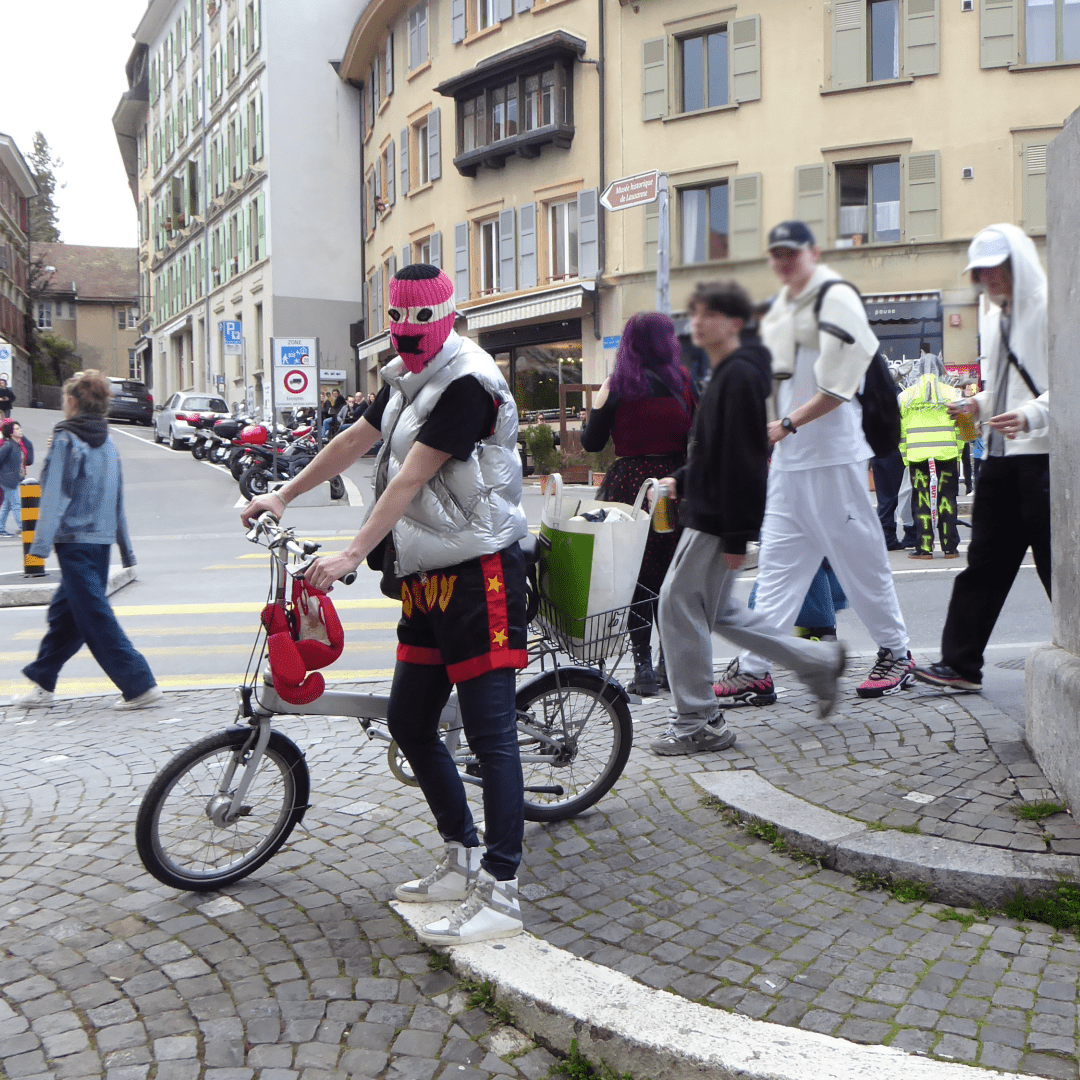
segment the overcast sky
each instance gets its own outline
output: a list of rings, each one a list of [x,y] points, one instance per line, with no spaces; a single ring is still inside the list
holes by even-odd
[[[13,137],[25,157],[30,155],[34,131],[41,130],[64,167],[58,171],[56,199],[61,241],[73,244],[134,247],[137,243],[137,216],[110,119],[127,86],[124,66],[134,44],[132,34],[146,8],[146,0],[105,0],[100,4],[80,0],[0,0],[0,24],[5,44],[0,72],[0,131]]]

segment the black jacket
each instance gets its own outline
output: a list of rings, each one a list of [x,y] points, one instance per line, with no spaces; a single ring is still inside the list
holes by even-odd
[[[771,359],[767,348],[758,341],[743,342],[736,351],[723,360],[712,373],[700,400],[691,434],[687,464],[675,473],[680,495],[679,521],[682,526],[721,537],[724,553],[745,554],[747,541],[757,540],[764,514],[770,448],[767,436],[766,401],[771,391]]]

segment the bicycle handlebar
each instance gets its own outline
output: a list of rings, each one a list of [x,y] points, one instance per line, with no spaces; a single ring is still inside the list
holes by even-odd
[[[246,535],[249,541],[256,543],[265,535],[268,548],[272,551],[280,549],[300,557],[300,562],[286,567],[286,572],[294,578],[302,576],[317,558],[316,551],[321,545],[311,541],[306,541],[301,544],[296,541],[292,530],[281,527],[278,518],[269,511],[265,511],[258,518]],[[357,577],[357,571],[351,571],[338,579],[342,584],[352,585]]]

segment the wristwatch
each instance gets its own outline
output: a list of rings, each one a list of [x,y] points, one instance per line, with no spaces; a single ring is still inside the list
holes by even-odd
[[[789,417],[784,417],[780,422],[782,428],[791,434],[797,433],[797,429]]]

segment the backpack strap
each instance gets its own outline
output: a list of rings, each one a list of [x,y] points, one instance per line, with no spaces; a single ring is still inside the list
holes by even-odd
[[[813,312],[818,324],[819,330],[834,336],[846,344],[851,345],[855,343],[854,337],[846,330],[834,324],[822,322],[820,318],[820,311],[827,291],[834,285],[844,285],[854,290],[864,304],[860,290],[852,283],[842,279],[835,279],[824,282],[820,287],[813,307]]]

